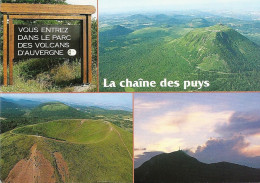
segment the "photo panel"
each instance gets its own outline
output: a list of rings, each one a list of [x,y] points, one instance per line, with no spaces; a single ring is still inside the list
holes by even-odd
[[[135,183],[160,182],[160,183],[179,182],[260,182],[260,166],[260,109],[259,105],[260,93],[155,93],[151,94],[143,93],[139,93],[135,94],[134,105],[134,120],[135,124],[134,133],[134,177]]]
[[[129,183],[133,182],[133,117],[132,94],[116,94],[110,93],[104,94],[98,93],[76,94],[1,94],[1,132],[0,136],[1,144],[1,162],[0,160],[1,172],[0,181],[20,183],[46,182],[90,182],[116,182]]]
[[[98,71],[97,50],[98,45],[97,40],[98,31],[97,22],[97,0],[81,1],[66,0],[52,1],[32,1],[24,0],[17,2],[15,1],[3,0],[0,7],[1,35],[2,39],[0,40],[1,48],[0,56],[1,58],[1,75],[0,73],[1,92],[94,92],[98,91]]]
[[[123,92],[142,92],[146,91],[150,92],[189,91],[260,91],[259,77],[260,63],[260,40],[259,29],[260,17],[259,12],[260,4],[258,0],[223,1],[215,0],[181,0],[166,0],[162,1],[154,0],[133,0],[122,3],[120,0],[104,0],[99,2],[99,41],[100,91]]]

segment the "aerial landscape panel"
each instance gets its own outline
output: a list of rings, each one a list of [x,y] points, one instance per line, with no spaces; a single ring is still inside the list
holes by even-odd
[[[113,0],[113,8],[104,1],[100,1],[99,30],[99,54],[100,78],[99,76],[100,91],[128,91],[132,92],[149,91],[260,91],[259,75],[260,67],[260,18],[259,11],[260,5],[259,1],[252,0],[248,1],[243,0],[239,1],[204,1],[196,0],[191,2],[186,0],[182,1],[145,1],[140,2],[134,1],[116,4],[117,0]],[[135,84],[134,86],[134,81],[139,81],[156,82],[156,86],[150,85],[146,86]],[[170,85],[161,85],[160,82],[165,80],[174,82]],[[125,82],[127,78],[131,83],[127,85],[120,85],[121,81]],[[109,85],[113,82],[115,82],[115,85]]]
[[[132,94],[107,94],[95,93],[81,94],[2,94],[0,99],[1,101],[1,132],[0,136],[1,146],[1,172],[0,181],[5,182],[83,182],[121,182],[128,183],[133,181],[133,128],[132,105]]]

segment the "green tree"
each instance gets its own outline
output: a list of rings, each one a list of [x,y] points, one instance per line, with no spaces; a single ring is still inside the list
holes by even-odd
[[[93,67],[97,67],[97,21],[98,20],[94,19],[92,21],[91,31],[92,33],[92,59]]]

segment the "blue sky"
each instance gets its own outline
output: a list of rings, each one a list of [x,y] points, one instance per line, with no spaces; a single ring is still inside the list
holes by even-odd
[[[142,13],[149,12],[159,11],[186,10],[192,9],[193,10],[202,10],[206,11],[215,10],[227,10],[236,11],[247,10],[245,11],[252,10],[260,10],[260,0],[159,0],[132,0],[128,1],[116,0],[99,0],[99,14],[108,13],[112,14],[115,13],[140,12]]]
[[[73,103],[82,104],[88,104],[93,105],[93,104],[101,106],[121,106],[125,107],[132,108],[132,94],[126,93],[57,93],[47,94],[49,93],[43,94],[39,94],[35,93],[33,94],[29,93],[31,94],[1,94],[2,97],[14,99],[18,99],[39,100],[53,100],[63,102]]]
[[[135,157],[137,158],[148,152],[160,151],[165,152],[172,152],[180,149],[189,150],[192,155],[206,162],[230,161],[232,160],[260,156],[260,93],[177,93],[143,94],[137,93],[135,96],[134,109],[135,121]],[[215,151],[219,153],[214,155]]]

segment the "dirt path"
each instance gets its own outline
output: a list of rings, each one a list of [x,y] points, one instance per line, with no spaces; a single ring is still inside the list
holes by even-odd
[[[74,144],[87,144],[98,143],[105,140],[108,136],[110,134],[108,134],[102,139],[95,142],[88,143],[84,143],[74,142],[64,140],[60,140],[53,138],[51,138],[43,136],[37,135],[21,134],[17,133],[19,134],[13,132],[13,130],[11,130],[10,133],[16,135],[24,135],[32,137],[41,138],[49,140],[53,140],[57,142],[65,143]],[[103,131],[107,131],[107,129],[103,130],[98,130],[93,133],[92,133],[87,136],[90,136],[94,135]],[[87,121],[87,119],[82,119],[79,125],[74,131],[75,132],[83,123]],[[110,126],[110,129],[109,133],[111,133],[111,127],[109,123],[108,125]],[[27,125],[30,126],[34,126],[32,125]],[[76,119],[74,120],[78,120],[80,119]]]
[[[208,72],[222,74],[236,74],[234,73],[229,73],[218,71],[211,71],[203,69],[198,66],[196,68],[205,72]]]
[[[66,143],[64,142],[69,143],[67,141],[63,140],[59,140],[52,138],[45,137],[43,136],[35,135],[21,134],[17,133],[19,134],[15,133],[12,132],[14,131],[10,131],[11,134],[18,135],[24,135],[38,138],[41,138],[53,140],[59,142]]]
[[[189,63],[190,67],[191,65],[191,64],[189,60],[184,57],[176,51],[175,46],[173,46],[175,53],[185,60],[185,61]]]
[[[83,119],[82,121],[81,119],[80,125],[81,125],[88,119]]]
[[[75,132],[80,128],[83,123],[87,121],[87,119],[78,119],[76,120],[81,120],[80,124],[77,125],[77,128],[76,128],[72,131]],[[68,134],[69,130],[68,132],[64,132],[67,134]]]
[[[55,158],[56,166],[57,164],[57,169],[59,173],[61,179],[64,183],[67,182],[67,181],[69,177],[69,171],[68,166],[61,153],[59,152],[54,152],[53,154]]]
[[[37,144],[34,144],[31,148],[30,152],[31,152],[29,159],[23,159],[18,162],[9,173],[7,178],[6,178],[5,182],[15,183],[16,182],[42,182],[55,183],[56,181],[54,171],[54,169],[50,162],[43,156],[41,152],[37,150]]]
[[[124,141],[121,136],[121,135],[118,130],[114,128],[111,126],[112,130],[114,130],[118,135],[121,141],[125,147],[129,155],[129,156],[131,159],[132,161],[133,158],[131,154]]]
[[[85,85],[79,86],[75,86],[70,88],[74,91],[72,92],[91,92],[92,90],[92,92],[96,90],[96,85],[90,84],[91,85],[87,85],[83,86]]]
[[[234,73],[230,73],[218,71],[212,71],[203,69],[198,66],[196,68],[202,71],[207,72],[215,73],[220,74],[236,74]],[[188,62],[191,67],[191,62],[176,51],[175,46],[173,46],[175,53],[182,58],[187,62]]]

